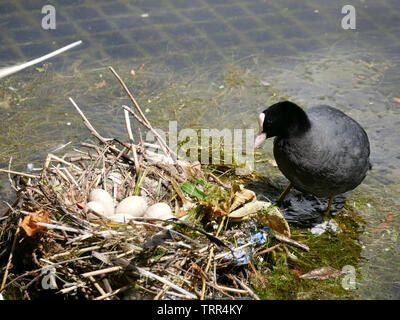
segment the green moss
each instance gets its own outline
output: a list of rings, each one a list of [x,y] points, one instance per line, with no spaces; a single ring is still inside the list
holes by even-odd
[[[292,239],[300,242],[309,246],[310,251],[306,252],[291,246],[281,245],[281,249],[270,252],[264,258],[264,262],[258,265],[258,270],[261,274],[265,274],[267,279],[262,286],[253,279],[253,283],[259,296],[263,299],[349,299],[354,298],[354,293],[349,290],[345,290],[342,286],[342,278],[330,278],[323,280],[312,280],[299,278],[299,275],[307,273],[318,268],[328,266],[341,271],[344,266],[349,265],[354,267],[359,278],[359,263],[361,259],[361,245],[358,239],[359,235],[361,229],[357,221],[357,217],[350,216],[345,214],[341,214],[335,219],[341,228],[341,232],[337,234],[332,234],[327,232],[319,236],[314,236],[308,229],[292,229]],[[276,241],[272,241],[269,246],[276,244]]]

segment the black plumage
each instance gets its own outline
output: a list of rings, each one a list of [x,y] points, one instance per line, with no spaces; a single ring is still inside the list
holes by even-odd
[[[278,167],[295,188],[305,193],[313,194],[318,197],[330,197],[354,189],[362,182],[371,166],[369,159],[370,149],[368,137],[365,131],[356,121],[339,110],[326,105],[322,105],[310,108],[304,110],[292,102],[284,101],[273,105],[260,114],[260,131],[255,143],[257,147],[267,138],[274,137],[274,156]]]

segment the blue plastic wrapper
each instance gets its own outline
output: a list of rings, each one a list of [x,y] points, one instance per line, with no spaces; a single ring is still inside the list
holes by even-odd
[[[247,243],[251,243],[251,245],[239,250],[233,252],[233,256],[230,254],[224,257],[229,260],[233,260],[233,264],[246,264],[250,262],[251,256],[254,250],[261,245],[267,242],[270,234],[270,229],[264,226],[257,226],[254,221],[250,220],[248,223],[250,228],[247,230],[249,234],[245,241],[241,240],[238,241],[237,244],[238,247],[243,245]],[[232,251],[237,247],[231,247]]]

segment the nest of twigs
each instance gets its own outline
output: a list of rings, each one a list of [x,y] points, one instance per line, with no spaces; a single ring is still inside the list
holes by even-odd
[[[81,148],[60,158],[49,153],[38,173],[23,173],[6,170],[1,171],[19,175],[24,185],[14,185],[10,175],[10,181],[18,196],[2,219],[0,239],[0,262],[2,273],[1,292],[5,291],[12,296],[15,291],[19,298],[32,299],[51,296],[66,299],[119,299],[123,298],[144,299],[212,299],[226,297],[244,297],[258,298],[250,288],[247,279],[246,270],[240,267],[231,268],[234,261],[234,247],[243,232],[238,229],[227,230],[224,215],[232,204],[232,189],[211,173],[204,173],[200,165],[176,160],[176,156],[154,130],[119,76],[110,68],[129,96],[136,110],[123,105],[129,142],[103,138],[93,127],[74,101],[69,98],[89,130],[99,141],[98,145],[83,143]],[[119,224],[101,215],[92,220],[84,209],[89,192],[95,188],[105,189],[118,202],[131,195],[144,195],[149,203],[166,202],[172,209],[175,218],[167,220],[152,219],[140,217]],[[192,178],[200,179],[228,194],[228,205],[222,205],[216,209],[183,192],[181,185]],[[150,146],[141,140],[134,145],[129,116],[131,115],[147,129],[153,131],[159,144]],[[204,221],[215,225],[206,230]]]

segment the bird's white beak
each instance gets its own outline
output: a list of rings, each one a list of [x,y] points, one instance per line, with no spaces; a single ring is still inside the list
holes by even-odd
[[[258,120],[259,128],[259,133],[256,137],[254,145],[255,148],[259,147],[266,139],[267,138],[267,134],[263,132],[263,125],[265,117],[265,114],[260,112]]]
[[[257,148],[265,141],[267,137],[266,133],[261,133],[257,135],[255,139],[254,146],[256,148]]]

